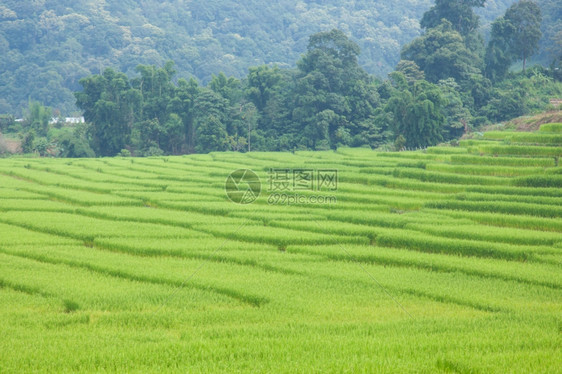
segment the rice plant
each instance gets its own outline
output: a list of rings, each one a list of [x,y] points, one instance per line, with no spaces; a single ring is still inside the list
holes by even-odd
[[[540,131],[542,134],[543,132],[548,133],[562,133],[562,123],[549,123],[541,125],[539,132]]]
[[[558,124],[547,124],[537,133],[490,133],[482,139],[461,140],[459,147],[439,146],[417,151],[391,152],[344,148],[326,151],[227,153],[146,158],[52,159],[0,159],[0,372],[483,372],[558,372],[562,364],[559,346],[559,317],[562,306],[562,193],[558,163],[560,153]],[[332,204],[274,204],[269,200],[268,171],[272,168],[338,169],[338,187],[328,192],[338,199]],[[224,181],[232,171],[242,167],[254,170],[262,180],[262,193],[252,204],[237,204],[228,200]],[[286,195],[310,197],[323,191],[288,191]]]

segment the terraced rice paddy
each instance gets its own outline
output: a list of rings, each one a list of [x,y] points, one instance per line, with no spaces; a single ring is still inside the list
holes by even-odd
[[[555,373],[562,367],[562,176],[558,161],[562,153],[559,125],[548,124],[535,134],[490,133],[482,140],[463,141],[457,148],[435,147],[423,152],[379,153],[363,149],[341,149],[335,152],[257,153],[246,154],[230,153],[139,159],[0,159],[0,372],[313,372],[426,372],[485,373],[490,372]],[[287,204],[271,200],[271,169],[338,170],[337,190],[301,191],[289,187],[285,203],[298,195],[307,201]],[[251,204],[235,204],[228,199],[224,189],[226,177],[240,167],[256,171],[262,182],[261,196]],[[308,201],[315,195],[331,198],[321,203]]]

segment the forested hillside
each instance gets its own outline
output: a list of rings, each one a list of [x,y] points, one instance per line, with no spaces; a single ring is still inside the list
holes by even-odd
[[[29,97],[24,120],[17,121],[10,115],[0,116],[0,131],[13,140],[20,139],[22,153],[34,153],[42,156],[81,157],[124,155],[145,156],[167,154],[204,153],[216,151],[283,151],[336,149],[343,146],[389,149],[423,148],[443,142],[454,144],[459,137],[484,125],[547,109],[556,109],[551,100],[562,96],[562,54],[547,68],[530,64],[540,49],[543,21],[542,13],[537,3],[531,0],[519,0],[491,23],[488,41],[484,40],[481,20],[477,13],[485,8],[486,0],[436,0],[418,21],[424,32],[401,48],[400,60],[385,80],[370,74],[360,62],[361,48],[345,31],[337,29],[312,34],[308,37],[305,51],[296,62],[296,67],[263,64],[251,66],[241,79],[219,72],[204,83],[193,78],[184,79],[181,64],[171,59],[162,64],[140,64],[132,69],[104,68],[79,80],[79,89],[74,93],[75,103],[82,112],[86,123],[75,126],[63,120],[51,121],[58,111]],[[53,97],[66,91],[47,86],[45,92]],[[5,142],[0,153],[9,153],[12,148]],[[521,63],[520,72],[509,68]],[[553,42],[549,46],[560,47],[560,43]],[[113,40],[106,35],[104,42]]]
[[[249,67],[273,63],[283,67],[293,67],[301,54],[305,52],[310,34],[335,28],[340,29],[360,46],[359,64],[369,73],[382,77],[393,69],[398,61],[401,47],[420,34],[419,19],[430,8],[432,0],[393,1],[389,0],[361,0],[273,1],[253,0],[238,2],[232,0],[208,1],[173,0],[0,0],[0,112],[21,115],[31,98],[66,114],[76,110],[73,92],[80,89],[79,79],[110,67],[131,75],[138,64],[163,66],[168,59],[176,62],[177,78],[195,77],[206,85],[213,75],[223,71],[227,76],[245,77]],[[503,13],[514,0],[488,0],[484,8],[478,9],[484,33],[491,21]],[[560,20],[552,10],[545,12],[545,19]],[[549,26],[547,36],[554,37],[559,28]],[[540,0],[555,9],[555,0]]]

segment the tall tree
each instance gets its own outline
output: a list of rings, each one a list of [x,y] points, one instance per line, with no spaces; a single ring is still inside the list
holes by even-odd
[[[118,73],[112,69],[108,68],[100,75],[92,75],[79,81],[84,91],[75,93],[77,106],[84,111],[85,120],[92,124],[93,148],[96,154],[104,156],[114,156],[129,143],[132,127],[142,99],[140,91],[132,88],[126,74]]]
[[[175,96],[170,101],[168,104],[167,111],[171,113],[176,114],[181,118],[183,125],[182,135],[183,139],[174,140],[173,143],[183,144],[182,149],[178,149],[179,152],[186,152],[191,153],[195,152],[195,125],[194,127],[195,116],[194,109],[195,101],[200,91],[199,84],[193,78],[188,81],[184,79],[179,79]]]
[[[394,131],[395,137],[401,136],[405,138],[405,145],[410,148],[427,147],[435,144],[442,140],[442,129],[445,119],[442,110],[445,101],[442,96],[441,90],[435,85],[423,80],[414,83],[411,88],[407,88],[402,84],[399,83],[400,87],[394,91],[386,106],[386,111],[392,113],[394,120]],[[406,83],[406,79],[402,73],[394,72],[391,77],[399,82]]]
[[[517,60],[523,60],[523,71],[525,71],[527,58],[534,54],[538,49],[538,43],[542,35],[540,27],[542,17],[540,9],[537,4],[532,1],[526,0],[521,0],[507,9],[504,16],[497,19],[493,22],[492,27],[491,37],[486,50],[485,63],[486,67],[485,70],[486,76],[492,80],[497,81],[504,78],[511,64]]]
[[[463,81],[469,79],[470,75],[475,74],[480,74],[479,65],[479,57],[467,48],[464,42],[462,35],[454,29],[450,21],[444,20],[438,26],[430,29],[423,35],[417,38],[403,48],[401,56],[403,60],[410,60],[414,62],[424,71],[426,79],[431,82],[435,83],[442,79],[453,78],[460,84]]]
[[[396,66],[395,71],[402,73],[406,79],[409,85],[413,85],[417,81],[425,79],[425,75],[423,71],[421,71],[418,65],[414,61],[406,60],[400,60]]]
[[[553,58],[553,61],[558,63],[562,62],[562,30],[558,32],[551,38],[553,42],[549,50]]]
[[[553,76],[559,81],[562,81],[562,31],[557,32],[552,38],[553,39],[553,43],[550,50],[551,55],[553,58],[551,65],[551,71],[553,72]]]
[[[304,130],[296,134],[298,143],[316,149],[334,147],[338,145],[343,145],[360,131],[365,131],[365,121],[373,123],[372,119],[379,100],[375,87],[370,82],[368,75],[358,64],[359,46],[348,38],[342,31],[335,29],[328,32],[323,32],[315,34],[310,37],[307,52],[297,64],[299,70],[296,82],[295,99],[295,106],[293,112],[293,120],[302,124]],[[343,136],[346,130],[350,136]]]
[[[280,82],[283,77],[278,66],[271,68],[266,65],[256,67],[250,67],[249,72],[247,77],[248,81],[246,92],[246,94],[259,111],[263,111],[270,98],[278,88]]]
[[[470,112],[464,105],[460,94],[461,90],[458,84],[451,78],[437,82],[438,86],[442,93],[443,101],[442,112],[445,118],[445,121],[442,127],[442,132],[443,140],[447,141],[462,136],[468,129],[471,118],[472,117]]]
[[[436,0],[434,6],[423,15],[420,24],[423,28],[428,29],[436,27],[445,19],[451,22],[453,29],[458,32],[464,37],[478,29],[479,23],[479,17],[474,13],[473,8],[476,7],[483,7],[486,0]]]
[[[36,135],[41,136],[46,136],[51,118],[52,112],[51,108],[46,107],[35,101],[31,101],[29,104],[26,116],[26,121],[29,125],[30,129],[34,131]]]
[[[513,24],[503,17],[500,17],[492,23],[491,37],[486,49],[485,60],[485,73],[488,78],[494,81],[498,81],[504,78],[508,70],[514,59],[514,54],[512,46],[512,37],[515,32],[515,28]]]
[[[153,65],[138,65],[135,70],[142,76],[131,80],[132,86],[140,92],[143,99],[140,117],[151,120],[157,119],[161,123],[166,122],[168,114],[167,106],[170,101],[175,95],[176,87],[172,84],[172,79],[175,74],[174,63],[169,60],[161,69]]]
[[[224,98],[228,100],[231,105],[236,103],[240,101],[241,97],[243,96],[243,92],[241,88],[241,84],[240,80],[233,77],[228,77],[221,71],[217,76],[213,75],[209,83],[208,87],[215,92],[219,94]]]
[[[510,39],[510,45],[514,54],[523,60],[523,71],[525,71],[526,62],[528,57],[532,56],[538,49],[538,43],[542,35],[540,28],[542,17],[539,6],[533,1],[527,0],[522,0],[507,8],[504,19],[513,25],[514,31]]]
[[[226,128],[228,101],[219,94],[209,89],[202,89],[195,99],[193,108],[194,114],[195,142],[195,150],[200,153],[207,153],[213,151],[222,151],[226,150],[227,144],[227,138],[228,134]]]

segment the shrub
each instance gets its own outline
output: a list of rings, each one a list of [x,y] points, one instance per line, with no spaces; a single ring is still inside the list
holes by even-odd
[[[1,133],[0,136],[0,155],[2,155],[8,153],[9,149],[7,144],[5,140],[2,135]]]
[[[126,149],[123,149],[119,152],[118,157],[131,157],[131,153],[130,150]]]
[[[155,146],[151,146],[148,150],[144,152],[144,156],[148,157],[153,156],[160,156],[164,155],[164,151],[162,151],[159,147]]]

